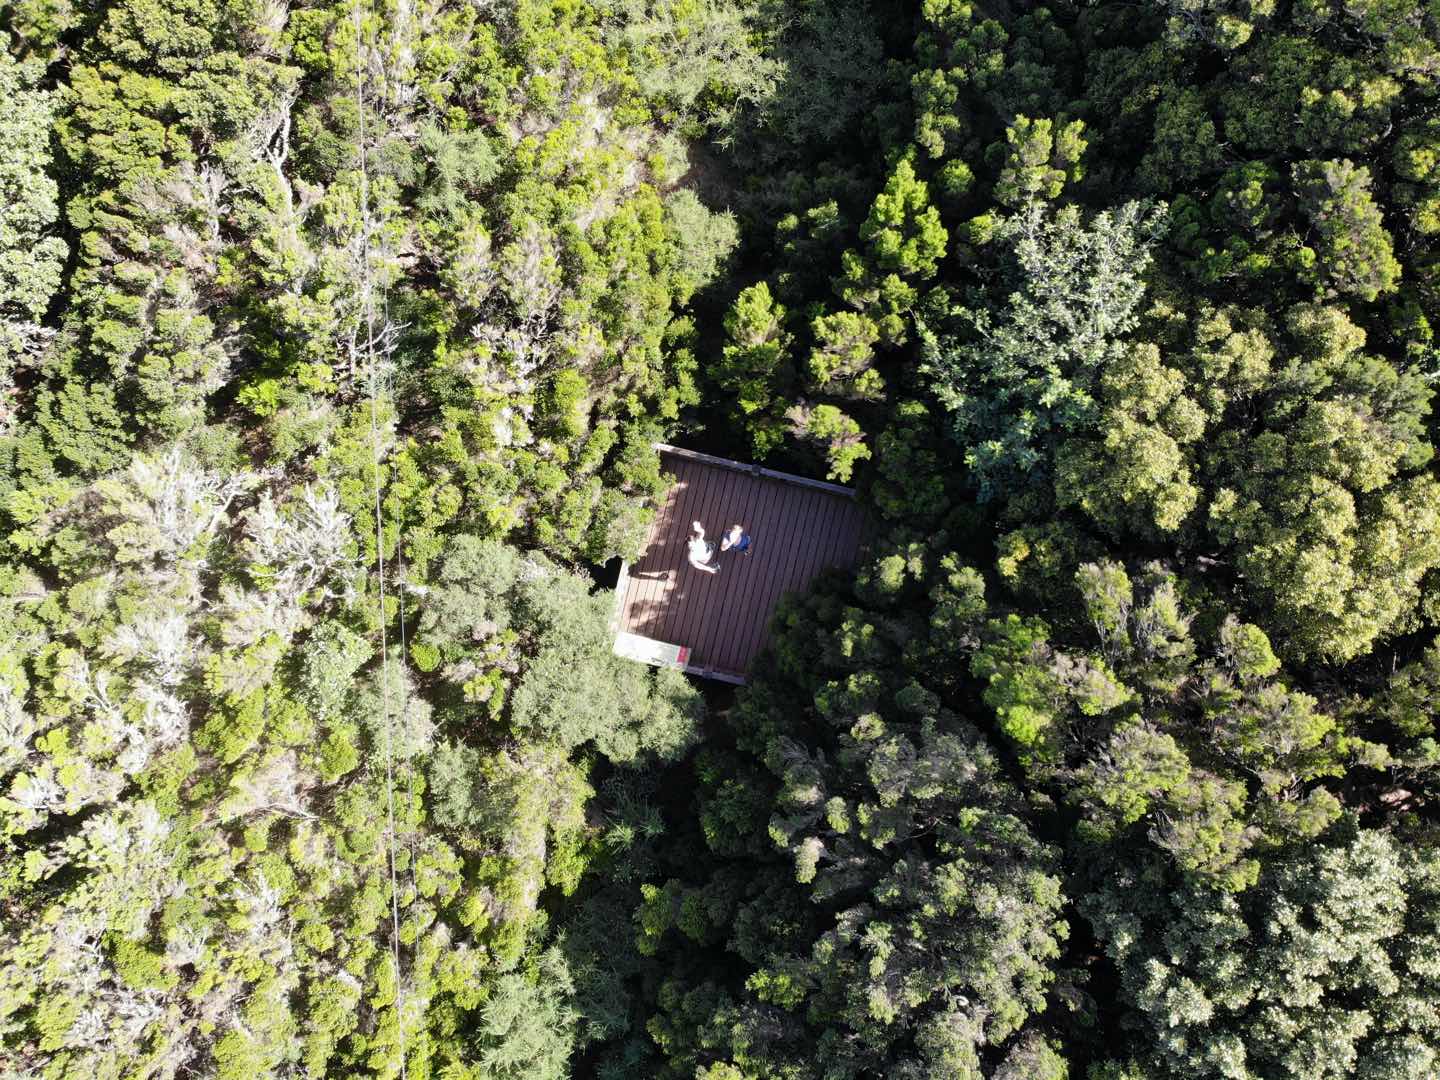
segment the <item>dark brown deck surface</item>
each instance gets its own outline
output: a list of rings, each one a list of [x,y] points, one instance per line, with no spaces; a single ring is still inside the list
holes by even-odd
[[[768,624],[777,602],[786,591],[801,589],[826,568],[854,565],[865,527],[864,511],[844,489],[771,472],[759,476],[750,467],[662,447],[662,466],[675,480],[651,527],[643,556],[620,581],[617,602],[617,631],[690,648],[687,671],[740,681],[766,642]],[[685,557],[693,520],[703,522],[707,538],[717,543],[732,523],[741,522],[753,539],[751,555],[716,552],[717,575],[693,569]]]

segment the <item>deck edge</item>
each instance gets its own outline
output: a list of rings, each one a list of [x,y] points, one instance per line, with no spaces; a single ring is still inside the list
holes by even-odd
[[[628,559],[622,558],[615,590],[615,601],[612,607],[610,623],[610,632],[617,635],[620,631],[623,621],[623,616],[628,589],[630,564]],[[647,533],[647,543],[650,538]]]
[[[683,669],[685,674],[739,686],[747,685],[747,679],[744,675],[687,664]]]
[[[856,498],[856,490],[832,483],[751,464],[736,461],[660,442],[651,444],[657,451],[709,465],[815,489],[852,500]]]

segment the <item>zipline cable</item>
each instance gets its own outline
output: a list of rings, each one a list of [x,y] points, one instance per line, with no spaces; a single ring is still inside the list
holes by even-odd
[[[407,662],[408,648],[404,606],[405,595],[409,585],[407,568],[402,544],[397,540],[397,557],[399,565],[400,588],[397,592],[400,661],[402,673]],[[415,769],[410,767],[407,771],[407,812],[413,813],[415,804]],[[407,679],[401,678],[401,704],[400,715],[403,721],[409,722],[409,685]],[[417,860],[411,832],[409,868],[412,887],[418,896],[416,873]],[[402,515],[401,531],[403,540],[403,519]]]
[[[380,465],[378,409],[378,375],[375,352],[373,285],[370,267],[370,229],[366,118],[364,91],[366,59],[362,51],[361,0],[356,0],[353,9],[356,56],[356,99],[358,115],[362,282],[362,309],[365,325],[365,344],[368,381],[379,610],[378,617],[381,658],[381,708],[383,716],[387,822],[388,869],[391,889],[392,953],[395,984],[395,1004],[401,1080],[407,1080],[407,1049],[401,971],[394,790],[393,741],[393,715],[389,705],[390,682],[386,614],[385,567]],[[388,313],[388,295],[384,303]]]
[[[404,606],[405,595],[409,588],[408,570],[404,554],[404,513],[402,508],[399,518],[397,533],[396,555],[398,563],[400,586],[396,594],[400,653],[400,666],[403,673],[409,657]],[[403,329],[407,324],[392,325],[389,303],[388,285],[383,280],[380,292],[383,320],[388,333]],[[410,711],[409,680],[403,677],[400,681],[401,703],[399,715],[403,724],[408,722]],[[407,812],[413,812],[415,803],[415,768],[407,768]],[[418,896],[416,873],[417,858],[411,830],[409,848],[409,865],[411,884]],[[390,386],[392,401],[394,397],[393,382]]]

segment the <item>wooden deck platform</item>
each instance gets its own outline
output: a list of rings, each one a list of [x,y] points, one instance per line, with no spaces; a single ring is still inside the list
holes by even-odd
[[[734,683],[743,683],[750,663],[766,644],[769,620],[782,594],[803,588],[825,568],[853,566],[865,531],[865,516],[851,489],[661,444],[662,466],[675,480],[650,529],[644,553],[638,562],[622,567],[616,598],[616,653],[628,657]],[[741,522],[753,539],[751,555],[716,552],[717,575],[696,570],[687,563],[687,545],[693,520],[703,522],[708,539],[718,542],[732,523]]]

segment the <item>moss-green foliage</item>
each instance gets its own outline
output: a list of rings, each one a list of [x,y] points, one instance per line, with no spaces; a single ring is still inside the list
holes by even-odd
[[[1295,688],[1265,635],[1153,565],[1132,573],[1113,563],[1084,564],[1051,623],[1000,603],[939,536],[890,543],[847,584],[836,581],[780,609],[774,650],[730,714],[727,746],[706,749],[685,773],[695,797],[661,835],[625,830],[611,885],[593,903],[631,902],[639,1001],[604,979],[580,994],[585,1014],[607,1018],[609,1062],[633,1061],[621,1036],[637,1006],[659,1056],[651,1071],[685,1077],[710,1060],[745,1075],[860,1076],[883,1066],[897,1076],[983,1075],[982,1058],[1001,1060],[999,1076],[1062,1076],[1089,1060],[1100,1076],[1408,1075],[1434,1060],[1440,1044],[1428,1010],[1409,1007],[1433,993],[1434,963],[1399,971],[1433,946],[1434,834],[1418,822],[1363,825],[1345,805],[1347,785],[1391,768],[1423,809],[1434,787],[1433,716],[1419,719],[1434,683],[1431,657],[1399,672],[1375,701],[1325,704]],[[1062,956],[1061,886],[1035,830],[1056,838],[1072,870],[1065,886],[1120,973],[1123,1026],[1091,1044],[1096,1005]],[[1005,746],[1030,798],[1021,802],[998,775],[994,747]],[[574,922],[583,964],[603,963],[588,914]],[[617,821],[639,820],[629,790],[617,804]],[[1279,1028],[1305,1034],[1297,1044],[1276,1038]],[[984,1008],[954,1010],[955,993]],[[985,737],[955,710],[971,709]]]
[[[687,360],[668,331],[672,311],[712,277],[736,240],[733,223],[674,186],[676,136],[648,113],[654,99],[626,73],[627,20],[645,20],[652,33],[690,14],[626,12],[602,32],[595,11],[519,2],[509,17],[479,27],[468,9],[433,20],[377,12],[356,42],[347,5],[319,5],[258,24],[246,3],[114,4],[97,19],[73,62],[66,108],[55,123],[66,167],[76,179],[66,209],[81,242],[61,337],[27,336],[6,354],[45,347],[31,421],[16,434],[16,457],[25,475],[96,474],[124,462],[127,446],[197,433],[216,408],[262,430],[256,456],[281,464],[333,442],[348,424],[368,433],[368,414],[348,415],[366,386],[359,354],[373,337],[404,387],[394,492],[384,515],[406,524],[415,558],[422,563],[457,516],[492,535],[517,533],[562,556],[635,554],[635,520],[658,489],[645,475],[616,467],[694,399]],[[23,319],[53,290],[57,239],[45,236],[45,186],[25,180],[12,246],[45,263],[27,278]],[[382,46],[413,58],[391,95],[366,98],[368,183],[362,208],[354,73],[358,55],[375,58]],[[364,267],[388,304],[365,329]],[[25,123],[43,125],[50,99],[40,94]]]
[[[503,733],[569,750],[591,742],[611,760],[629,761],[643,751],[673,758],[683,752],[696,730],[697,701],[671,673],[652,674],[615,656],[610,646],[611,596],[592,592],[586,579],[560,568],[538,553],[525,554],[495,541],[461,535],[448,546],[439,564],[435,584],[416,628],[416,642],[435,651],[447,709],[460,724],[478,723],[495,737]]]
[[[0,534],[0,901],[6,909],[0,991],[7,1064],[27,1075],[399,1075],[403,1046],[411,1075],[560,1076],[571,1051],[566,963],[546,942],[542,891],[573,892],[593,856],[586,773],[597,760],[680,754],[694,735],[699,703],[684,678],[622,663],[609,651],[608,606],[567,563],[636,552],[663,479],[652,444],[694,399],[692,330],[677,311],[719,272],[737,238],[733,220],[675,183],[685,168],[681,125],[759,88],[766,64],[725,91],[711,83],[746,30],[712,12],[690,97],[668,83],[641,86],[628,68],[640,23],[662,35],[694,14],[518,2],[500,10],[364,5],[357,39],[351,3],[272,8],[228,0],[124,0],[97,6],[27,3],[6,12],[0,181]],[[509,656],[498,659],[485,639],[427,634],[422,616],[470,583],[442,553],[459,532],[541,548],[512,565]],[[366,176],[360,176],[357,69],[363,68]],[[377,557],[387,559],[386,606],[379,606]]]
[[[1082,812],[1085,842],[1136,848],[1142,835],[1185,873],[1218,889],[1241,890],[1255,880],[1257,851],[1317,836],[1336,820],[1341,803],[1319,782],[1385,752],[1353,737],[1309,695],[1288,688],[1264,632],[1227,615],[1198,643],[1175,577],[1149,570],[1137,582],[1116,564],[1085,564],[1077,575],[1076,590],[1089,616],[1090,630],[1071,649],[1055,644],[1051,628],[1038,619],[992,620],[970,666],[985,686],[983,697],[1032,779],[1058,782]]]
[[[985,609],[982,583],[972,571],[918,548],[875,570],[858,595],[842,588],[782,607],[775,655],[729,717],[736,749],[708,752],[694,763],[695,795],[672,826],[697,847],[665,846],[636,893],[635,947],[659,980],[647,1029],[664,1056],[659,1075],[689,1076],[706,1061],[725,1062],[744,1075],[860,1077],[878,1071],[909,1075],[976,1075],[982,1054],[1012,1057],[1030,1043],[1029,1020],[1042,1008],[1066,927],[1060,918],[1056,852],[1033,836],[1018,794],[998,774],[998,762],[977,731],[942,701],[955,676],[943,663],[926,668],[923,658],[944,655],[974,630]],[[930,618],[922,598],[928,585],[952,619]]]
[[[411,674],[396,645],[397,611],[387,616],[388,663],[381,660],[372,598],[357,588],[354,526],[326,485],[254,498],[255,475],[213,473],[177,449],[61,495],[25,535],[28,549],[52,553],[49,584],[16,572],[6,588],[16,611],[0,650],[0,719],[5,733],[0,824],[9,869],[0,887],[34,918],[7,924],[0,997],[16,1031],[18,1061],[73,1069],[115,1070],[144,1053],[161,1062],[203,1061],[218,1075],[245,1076],[303,1059],[313,1071],[347,1075],[398,1070],[401,1023],[413,1068],[473,1059],[456,1034],[472,1024],[486,1031],[485,1067],[507,1076],[540,1054],[552,1073],[563,1066],[571,1043],[553,1028],[567,1015],[561,957],[540,951],[542,889],[574,890],[593,853],[582,744],[620,761],[680,753],[693,737],[701,706],[684,677],[623,663],[610,652],[606,598],[543,556],[467,535],[452,541],[410,627],[419,656],[428,641],[436,663]],[[403,992],[395,983],[393,949],[401,951]]]
[[[0,1071],[28,1078],[313,1077],[1009,1080],[1421,1080],[1440,1072],[1435,929],[1440,687],[1440,491],[1433,452],[1440,219],[1440,23],[1416,0],[1175,0],[1047,5],[895,0],[16,0],[0,22]],[[668,486],[655,445],[667,440],[854,485],[870,519],[861,563],[784,602],[746,688],[710,687],[615,657],[603,564],[637,557]],[[667,603],[703,603],[710,619],[754,596],[687,596],[682,578]],[[788,556],[757,538],[755,569],[784,582]]]
[[[1434,122],[1411,113],[1429,93],[1420,58],[1434,55],[1434,32],[1417,30],[1404,5],[1383,12],[1180,4],[1135,13],[1103,5],[1080,18],[937,1],[883,32],[858,24],[836,37],[859,63],[879,48],[895,59],[877,91],[908,110],[910,123],[853,127],[849,143],[813,129],[784,149],[752,132],[736,160],[761,152],[808,177],[787,187],[775,180],[746,205],[768,259],[765,333],[755,334],[758,285],[741,292],[724,324],[730,343],[713,371],[722,402],[732,395],[756,453],[785,453],[875,486],[878,504],[897,508],[893,468],[874,452],[915,399],[950,414],[959,477],[938,458],[929,470],[969,488],[997,517],[1006,578],[1037,597],[1090,557],[1140,546],[1218,558],[1240,608],[1291,658],[1345,662],[1423,623],[1422,582],[1437,564],[1426,380],[1433,346]],[[813,57],[811,13],[785,29],[779,50],[803,71]],[[853,101],[878,92],[860,81]]]
[[[1127,1066],[1150,1076],[1398,1077],[1421,1074],[1435,1066],[1437,1029],[1431,1013],[1410,1006],[1433,995],[1438,974],[1432,961],[1437,929],[1432,913],[1440,872],[1431,844],[1418,849],[1347,820],[1333,839],[1275,861],[1252,890],[1240,897],[1192,890],[1122,899],[1113,884],[1102,885],[1086,903],[1087,913],[1108,940],[1107,950],[1118,967],[1125,997],[1136,1004],[1145,1026]]]
[[[34,362],[50,334],[41,322],[59,285],[68,247],[55,232],[59,216],[58,189],[50,170],[49,127],[58,108],[54,93],[37,87],[41,70],[38,63],[19,64],[7,53],[0,55],[0,96],[11,105],[0,124],[0,189],[6,196],[0,215],[0,434],[13,422],[16,372]]]

